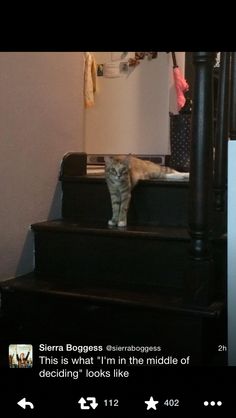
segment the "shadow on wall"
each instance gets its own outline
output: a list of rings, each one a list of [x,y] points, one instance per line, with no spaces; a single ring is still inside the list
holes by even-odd
[[[48,220],[56,219],[61,217],[62,198],[62,192],[61,183],[62,182],[58,181],[56,186],[51,204],[51,205],[47,219]]]
[[[27,273],[33,270],[34,268],[34,255],[33,250],[34,252],[33,234],[31,230],[30,229],[27,233],[25,241],[23,247],[16,270],[15,275],[16,277]]]
[[[30,228],[30,223],[29,225],[29,229],[26,235],[25,242],[24,242],[20,258],[16,268],[15,275],[16,277],[34,271],[34,238],[32,230]],[[61,217],[61,199],[62,195],[61,190],[61,184],[62,183],[58,182],[55,190],[49,211],[48,216],[43,220],[50,220]],[[32,223],[42,221],[42,219],[32,219]]]

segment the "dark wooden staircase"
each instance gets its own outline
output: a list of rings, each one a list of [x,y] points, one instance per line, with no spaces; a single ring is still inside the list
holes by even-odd
[[[111,213],[110,200],[104,176],[91,176],[81,173],[82,161],[87,157],[83,154],[70,153],[63,158],[60,179],[63,191],[62,208],[62,219],[37,223],[32,225],[35,238],[35,272],[7,282],[1,286],[4,313],[11,313],[14,328],[18,329],[21,336],[33,331],[36,323],[43,338],[71,338],[79,328],[80,338],[110,343],[143,344],[161,344],[167,352],[183,355],[191,354],[192,364],[200,364],[213,361],[216,353],[217,342],[225,341],[224,328],[224,308],[225,251],[226,243],[224,234],[211,237],[215,266],[217,265],[214,297],[208,306],[189,306],[184,299],[185,277],[188,273],[188,255],[190,243],[190,237],[187,230],[188,182],[142,181],[134,191],[129,216],[129,225],[126,229],[111,228],[106,225]]]
[[[226,345],[226,211],[224,207],[217,211],[214,205],[215,191],[211,187],[211,163],[199,164],[210,156],[209,129],[204,131],[206,141],[195,141],[193,148],[192,165],[189,182],[141,181],[134,190],[128,220],[128,227],[123,229],[109,228],[107,222],[111,214],[110,199],[104,177],[86,175],[86,153],[69,153],[63,158],[60,176],[62,187],[62,219],[32,224],[35,240],[35,272],[1,284],[2,314],[14,335],[24,339],[31,335],[37,340],[75,341],[114,344],[161,345],[165,353],[191,357],[191,364],[226,364],[225,355],[221,357],[218,352],[218,345]],[[199,53],[201,60],[209,61],[208,53]],[[208,101],[207,91],[200,97]],[[205,91],[200,84],[199,91]],[[208,110],[209,106],[203,106],[204,110]],[[197,131],[196,137],[203,134]]]

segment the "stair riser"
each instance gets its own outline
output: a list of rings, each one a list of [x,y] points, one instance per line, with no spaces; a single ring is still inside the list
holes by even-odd
[[[107,283],[122,287],[131,285],[138,286],[159,286],[175,288],[182,288],[183,276],[187,259],[187,250],[188,242],[184,241],[151,239],[126,237],[126,238],[110,236],[68,233],[69,232],[57,233],[46,231],[41,232],[37,231],[35,234],[35,262],[36,272],[41,274],[48,273],[55,277],[63,278],[67,281],[72,281],[74,286],[82,284],[80,283],[90,284],[94,283],[104,285]]]
[[[131,203],[128,215],[128,223],[131,225],[152,225],[187,226],[188,196],[188,186],[186,185],[158,185],[154,183],[141,183],[133,190]],[[63,191],[62,214],[64,218],[71,219],[78,219],[82,222],[103,222],[111,218],[111,207],[110,198],[105,181],[99,181],[77,182],[63,181]]]

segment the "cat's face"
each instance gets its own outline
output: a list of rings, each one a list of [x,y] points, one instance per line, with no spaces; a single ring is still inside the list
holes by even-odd
[[[106,176],[108,176],[117,182],[121,182],[125,180],[126,180],[129,175],[129,160],[128,158],[122,159],[114,157],[110,157],[106,156],[104,158],[105,162]]]

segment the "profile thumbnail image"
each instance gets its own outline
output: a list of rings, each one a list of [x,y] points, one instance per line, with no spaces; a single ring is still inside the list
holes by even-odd
[[[9,346],[9,367],[12,368],[32,368],[33,364],[33,352],[32,345],[28,344],[12,344],[10,345]]]

